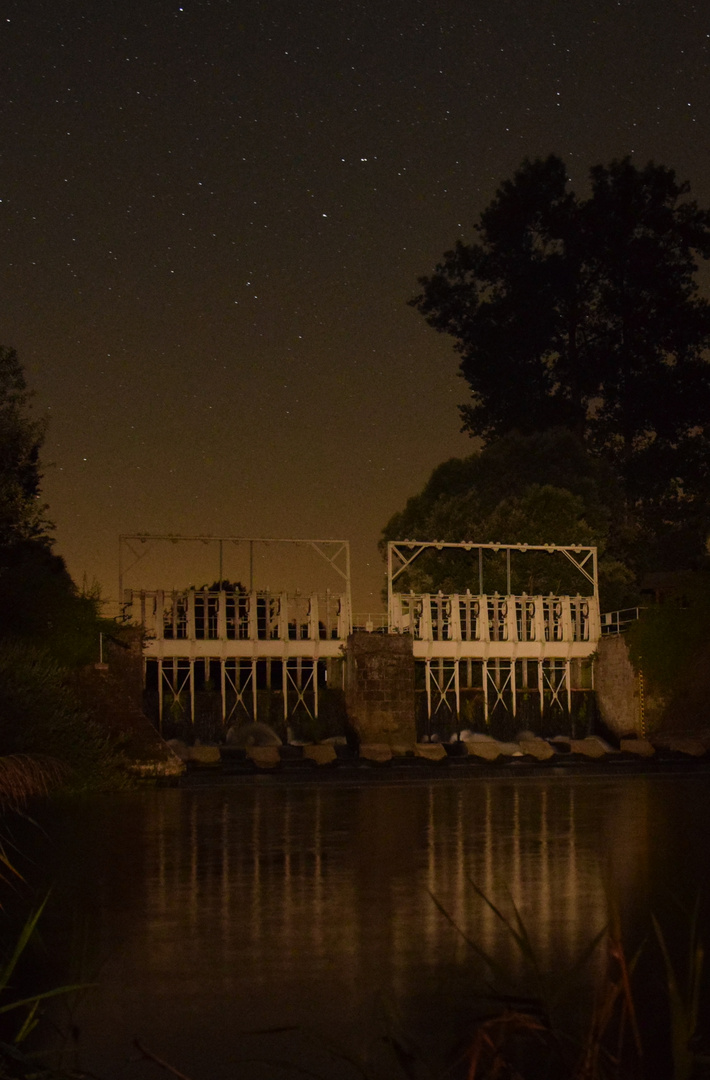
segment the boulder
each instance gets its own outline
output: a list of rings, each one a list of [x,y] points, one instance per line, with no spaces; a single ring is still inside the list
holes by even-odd
[[[620,741],[620,749],[622,753],[628,753],[636,755],[640,757],[652,757],[655,753],[655,749],[651,743],[645,739],[633,737],[634,738],[622,738]]]
[[[280,765],[280,756],[278,746],[248,746],[246,749],[246,756],[259,768],[273,768]]]
[[[230,727],[226,735],[226,743],[231,746],[244,748],[253,747],[259,747],[282,746],[282,741],[275,731],[267,724],[259,722],[249,722]]]
[[[547,760],[555,756],[555,751],[547,741],[539,737],[525,733],[527,737],[519,739],[519,745],[523,754],[529,755],[541,761]]]
[[[392,760],[392,747],[388,744],[373,744],[361,744],[359,750],[359,755],[361,759],[372,761],[376,763],[384,763]]]
[[[501,754],[501,750],[497,742],[491,739],[485,740],[477,740],[466,742],[468,754],[489,761],[495,761]]]
[[[685,736],[665,736],[659,739],[653,739],[656,744],[673,752],[682,753],[691,756],[697,757],[704,756],[707,751],[706,747],[701,739]]]
[[[303,751],[303,757],[308,759],[319,765],[326,765],[331,763],[337,759],[337,753],[334,745],[330,742],[326,742],[321,744],[304,746]]]
[[[447,757],[444,745],[440,743],[416,743],[414,749],[415,756],[421,758],[432,761],[439,761]]]
[[[603,740],[596,736],[589,736],[581,740],[570,739],[570,749],[572,753],[580,754],[593,759],[598,759],[606,756],[614,752],[612,748]]]
[[[220,750],[219,746],[213,745],[195,745],[188,749],[189,753],[187,760],[203,765],[210,765],[219,763],[220,759]]]

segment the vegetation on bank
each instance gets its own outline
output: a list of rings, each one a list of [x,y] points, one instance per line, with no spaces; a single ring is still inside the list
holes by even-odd
[[[635,669],[643,678],[644,695],[652,706],[650,721],[656,727],[659,723],[677,730],[707,730],[708,724],[706,675],[710,654],[710,570],[672,576],[658,601],[641,609],[639,619],[631,624],[626,634],[630,658]]]
[[[114,621],[102,619],[99,591],[80,593],[68,572],[64,560],[53,551],[53,525],[41,497],[41,455],[46,423],[35,415],[22,366],[14,350],[0,347],[0,803],[16,803],[58,787],[73,789],[101,788],[126,783],[119,749],[78,698],[74,688],[74,673],[97,659],[100,632],[116,632]]]

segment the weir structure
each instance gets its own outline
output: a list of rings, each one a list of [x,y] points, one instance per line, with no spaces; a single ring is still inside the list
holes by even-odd
[[[460,729],[481,718],[487,723],[497,710],[514,717],[522,711],[529,720],[535,710],[541,714],[556,710],[572,714],[574,692],[592,690],[592,660],[600,635],[596,547],[587,546],[407,541],[388,542],[387,559],[389,633],[410,633],[414,652],[420,720],[424,714],[429,727],[437,720]],[[422,587],[430,577],[450,579],[451,590],[431,592]],[[406,583],[419,584],[419,589],[403,590]],[[556,586],[543,592],[541,584]]]
[[[592,661],[601,633],[598,595],[596,547],[577,545],[546,545],[404,540],[387,543],[387,624],[378,635],[372,622],[353,633],[349,541],[136,535],[119,538],[120,591],[125,616],[143,627],[146,687],[156,700],[158,726],[195,722],[197,697],[204,695],[219,712],[214,721],[221,730],[245,719],[275,723],[289,737],[304,727],[323,736],[340,732],[325,730],[335,716],[342,731],[348,690],[350,704],[376,698],[384,729],[401,693],[365,671],[364,657],[379,670],[392,665],[392,634],[406,639],[414,672],[414,707],[419,735],[438,733],[442,738],[462,729],[488,727],[494,717],[506,717],[520,726],[533,726],[536,717],[573,713],[592,690]],[[216,581],[210,586],[169,589],[125,589],[124,578],[143,558],[148,544],[189,542],[217,547]],[[306,548],[337,583],[336,589],[255,588],[255,552],[269,545],[289,554]],[[225,580],[225,557],[234,545],[249,553],[245,583]],[[444,582],[447,590],[432,591],[431,581]],[[364,652],[363,634],[372,640]]]
[[[342,655],[352,625],[350,559],[349,541],[155,535],[141,534],[119,537],[119,586],[124,616],[143,627],[146,688],[157,693],[158,724],[162,731],[164,719],[195,721],[197,692],[219,688],[221,726],[226,727],[244,718],[283,722],[287,728],[298,713],[317,720],[323,694],[334,685],[342,688]],[[176,544],[187,540],[218,547],[218,573],[213,587],[151,590],[124,589],[124,575],[144,557],[140,546],[160,541]],[[341,584],[338,592],[325,589],[307,593],[296,590],[254,589],[254,556],[258,547],[290,547],[312,550]],[[234,545],[247,546],[249,553],[248,586],[223,580],[225,550]],[[134,559],[127,568],[126,554]]]

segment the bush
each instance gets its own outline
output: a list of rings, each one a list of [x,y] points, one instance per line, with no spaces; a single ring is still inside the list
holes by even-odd
[[[63,787],[78,790],[121,786],[126,782],[122,759],[115,744],[104,730],[86,715],[68,682],[68,674],[49,653],[18,642],[0,642],[0,755],[24,755],[62,763],[67,771]]]

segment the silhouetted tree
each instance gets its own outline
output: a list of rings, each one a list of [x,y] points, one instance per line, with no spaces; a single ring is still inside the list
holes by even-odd
[[[699,295],[695,278],[699,260],[710,257],[710,214],[688,198],[689,185],[678,182],[672,170],[651,163],[641,170],[626,160],[591,169],[591,194],[584,200],[569,190],[564,162],[553,156],[544,161],[526,162],[512,179],[503,183],[476,226],[477,242],[457,245],[430,276],[419,279],[424,290],[411,301],[433,327],[453,336],[473,401],[462,406],[464,429],[488,442],[514,430],[529,434],[560,425],[575,430],[590,451],[610,461],[624,481],[628,504],[644,523],[647,543],[658,562],[664,547],[689,556],[702,550],[710,519],[706,495],[710,472],[710,366],[706,360],[710,336],[710,304]]]
[[[27,387],[23,369],[15,351],[0,346],[0,547],[26,540],[46,539],[53,526],[46,517],[46,507],[41,501],[40,451],[44,441],[45,422],[33,416],[31,409],[31,394]]]
[[[61,557],[53,552],[52,524],[41,496],[41,452],[46,426],[44,419],[34,416],[23,367],[15,351],[0,346],[0,640],[21,640],[48,650],[57,661],[68,666],[90,662],[97,657],[99,631],[106,628],[99,617],[100,603],[97,595],[80,595]]]

